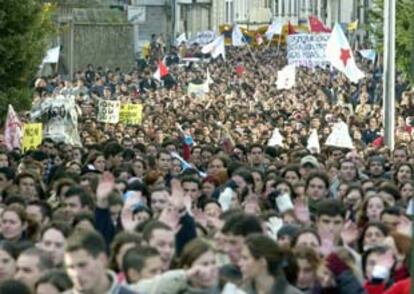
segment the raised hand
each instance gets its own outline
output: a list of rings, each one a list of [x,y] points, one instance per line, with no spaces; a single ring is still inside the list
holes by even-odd
[[[349,245],[354,244],[358,238],[359,237],[359,233],[358,228],[356,224],[349,220],[345,223],[345,224],[341,232],[341,238],[343,243]]]
[[[115,187],[115,180],[113,176],[110,172],[104,172],[100,178],[97,188],[96,192],[97,202],[97,206],[100,208],[107,208],[108,206],[108,198],[110,194],[111,194]]]
[[[305,199],[297,198],[294,202],[294,212],[297,219],[302,223],[309,223],[310,221],[310,214],[309,210],[308,205]]]

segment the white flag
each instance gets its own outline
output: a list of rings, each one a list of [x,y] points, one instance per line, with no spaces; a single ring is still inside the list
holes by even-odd
[[[307,149],[312,153],[320,153],[320,145],[318,136],[317,131],[317,129],[312,129],[312,130],[308,139],[307,144]]]
[[[279,129],[277,128],[276,128],[273,130],[272,137],[269,139],[268,146],[278,146],[283,147],[283,142],[284,138],[283,137],[280,133]]]
[[[217,37],[214,41],[204,46],[201,51],[203,54],[207,54],[210,53],[212,57],[212,58],[216,58],[220,55],[224,56],[223,57],[224,60],[225,58],[225,50],[224,35],[220,35],[222,36]]]
[[[352,149],[354,148],[351,136],[350,137],[348,126],[347,124],[341,121],[340,121],[334,125],[333,128],[332,132],[328,137],[326,141],[325,145],[330,146],[338,147],[341,148]]]
[[[241,31],[239,26],[236,23],[233,27],[232,34],[232,45],[235,46],[245,46],[244,37]]]
[[[365,49],[357,51],[360,53],[363,58],[371,60],[372,63],[375,63],[376,58],[376,54],[375,50],[371,49]]]
[[[176,45],[178,46],[182,44],[183,42],[186,43],[187,41],[186,35],[187,34],[183,33],[176,39]]]
[[[282,34],[283,26],[284,24],[281,22],[277,21],[273,21],[271,25],[270,24],[265,34],[266,38],[269,40],[271,40],[275,34],[278,35]]]
[[[355,83],[364,77],[364,73],[357,67],[353,54],[348,41],[345,35],[342,30],[341,26],[337,23],[334,28],[328,41],[325,52],[327,60],[338,70],[344,73],[351,81]]]
[[[288,89],[292,88],[295,84],[296,71],[294,63],[289,65],[286,65],[282,70],[278,71],[277,79],[276,86],[277,84],[277,89]]]
[[[214,83],[213,78],[212,80],[211,76],[209,72],[209,69],[207,68],[206,83],[209,85]]]

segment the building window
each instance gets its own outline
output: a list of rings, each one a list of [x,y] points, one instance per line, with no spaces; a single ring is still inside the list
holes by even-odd
[[[271,0],[264,0],[264,8],[269,8],[270,10],[271,6]]]
[[[234,21],[234,5],[233,0],[226,0],[225,5],[225,22],[228,24],[232,24]]]

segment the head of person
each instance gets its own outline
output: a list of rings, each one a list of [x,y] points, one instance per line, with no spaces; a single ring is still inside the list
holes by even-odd
[[[339,167],[339,171],[338,176],[341,181],[348,183],[350,183],[354,181],[358,178],[358,171],[357,167],[353,161],[351,160],[346,159],[342,160]]]
[[[359,243],[359,247],[361,252],[365,251],[368,249],[382,244],[385,238],[388,236],[389,232],[388,228],[382,223],[377,221],[371,221],[373,222],[368,222],[364,228],[363,229],[360,236]]]
[[[90,164],[91,165],[98,171],[102,173],[105,171],[106,164],[106,160],[104,154],[100,152],[91,152],[87,159],[86,160],[86,164]]]
[[[134,232],[122,231],[116,235],[114,239],[111,244],[110,267],[116,272],[120,272],[122,268],[122,262],[126,252],[131,248],[141,245],[142,239],[138,234]]]
[[[66,192],[64,196],[63,203],[66,212],[69,216],[73,217],[77,214],[84,211],[93,211],[94,207],[94,203],[92,198],[83,188],[76,186],[69,188]]]
[[[160,256],[158,252],[155,248],[147,246],[141,247],[134,247],[127,250],[123,258],[122,265],[122,269],[125,274],[128,284],[134,284],[138,282],[143,279],[149,279],[163,272],[163,263]]]
[[[293,243],[293,239],[299,228],[298,226],[290,224],[284,224],[278,232],[277,235],[277,244],[283,249],[287,249],[285,250],[291,249]]]
[[[161,222],[157,221],[152,221],[145,225],[143,232],[143,239],[145,243],[149,246],[154,247],[159,252],[161,259],[163,263],[163,271],[169,269],[172,260],[175,252],[175,235],[173,230],[167,225]]]
[[[315,201],[319,201],[328,197],[329,193],[329,179],[325,173],[317,172],[313,172],[311,173],[310,173],[306,181],[305,191],[307,196],[312,200]]]
[[[35,220],[39,225],[47,225],[51,218],[51,213],[52,213],[50,205],[45,201],[43,200],[34,200],[29,202],[26,208],[26,212],[28,216]]]
[[[16,270],[16,263],[18,255],[18,251],[15,244],[11,242],[7,241],[1,241],[0,244],[0,282],[2,282],[6,280],[11,279],[14,277]]]
[[[156,215],[158,215],[168,206],[170,194],[169,190],[165,187],[160,187],[153,190],[152,190],[150,199],[152,212]]]
[[[389,207],[384,209],[381,213],[380,221],[391,231],[396,230],[399,223],[400,215],[401,217],[401,212],[400,208],[396,207]]]
[[[252,144],[254,145],[250,146],[248,154],[248,159],[251,165],[256,166],[263,164],[263,159],[264,159],[263,155],[264,149],[263,151],[263,146],[259,144]]]
[[[167,174],[169,173],[171,168],[172,158],[171,154],[166,150],[160,150],[157,155],[157,159],[156,164],[157,162],[157,168],[164,173]]]
[[[220,203],[217,200],[213,199],[209,199],[205,201],[204,201],[202,205],[202,209],[206,216],[209,217],[217,219],[219,219],[220,216],[222,212],[222,208]]]
[[[215,176],[208,176],[202,180],[202,194],[208,198],[211,198],[214,192],[219,185],[219,181],[217,177]]]
[[[398,187],[391,182],[385,182],[380,185],[378,194],[382,197],[389,206],[394,206],[396,203],[401,197]]]
[[[373,271],[375,266],[381,258],[389,249],[388,247],[380,245],[376,245],[378,246],[373,246],[364,251],[363,255],[362,256],[362,269],[364,277],[367,281],[371,281],[373,276]]]
[[[44,274],[48,271],[54,267],[53,261],[47,253],[42,250],[38,248],[33,248],[25,249],[19,256],[17,260],[17,267],[16,272],[14,276],[15,279],[22,282],[27,286],[33,291],[36,283],[40,278]]]
[[[210,160],[208,164],[207,171],[208,175],[213,176],[217,175],[218,172],[222,171],[227,169],[228,164],[228,160],[223,157],[215,156]]]
[[[363,218],[368,221],[380,221],[381,214],[382,212],[388,205],[385,201],[381,196],[377,194],[372,194],[374,195],[367,196],[364,200],[361,208],[362,212],[362,218]]]
[[[13,185],[14,180],[15,178],[15,173],[12,168],[8,167],[0,167],[0,190],[2,191],[6,190]]]
[[[241,252],[242,248],[245,238],[251,234],[256,233],[262,233],[262,226],[259,218],[255,216],[242,213],[235,213],[226,219],[223,227],[221,231],[225,236],[225,240],[224,249],[230,260],[232,264],[237,265],[239,261],[241,256]]]
[[[236,190],[238,194],[243,200],[246,196],[251,194],[255,190],[254,181],[254,180],[249,170],[243,169],[239,169],[234,172],[233,173],[231,178],[237,185],[237,186]]]
[[[275,241],[269,237],[262,234],[252,234],[246,238],[242,250],[241,259],[240,257],[239,266],[243,275],[243,279],[248,280],[258,280],[258,278],[264,275],[268,275],[275,279],[282,273],[282,266],[284,259],[284,254]]]
[[[319,264],[321,260],[317,251],[309,247],[303,246],[298,246],[294,251],[294,255],[296,259],[298,267],[298,270],[296,284],[295,286],[299,289],[305,291],[313,288],[317,282],[317,271]]]
[[[72,282],[66,272],[62,270],[53,270],[46,273],[36,282],[35,287],[35,294],[58,294],[70,290],[73,286]]]
[[[99,233],[91,230],[80,230],[74,232],[67,240],[65,247],[64,260],[67,273],[73,283],[73,287],[77,292],[84,293],[98,293],[108,278],[106,271],[107,258],[105,241]]]
[[[408,153],[405,147],[403,146],[396,146],[393,152],[393,165],[396,166],[407,162],[408,158]]]
[[[295,250],[300,247],[308,247],[316,251],[318,250],[322,243],[320,237],[315,229],[308,227],[306,228],[302,228],[297,231],[294,236],[293,239],[292,243]]]
[[[16,204],[12,204],[4,209],[1,215],[1,227],[2,235],[5,240],[14,241],[18,241],[25,237],[27,231],[29,219],[24,209],[20,205]]]
[[[295,165],[290,165],[285,168],[282,174],[282,177],[292,185],[294,184],[301,179],[301,174],[300,176],[299,168]]]
[[[316,225],[319,232],[327,232],[334,235],[337,240],[339,237],[344,224],[345,216],[345,209],[343,205],[339,200],[331,199],[326,199],[318,203]]]
[[[409,200],[413,198],[414,196],[414,182],[412,181],[410,182],[406,182],[399,185],[399,189],[402,201],[403,201],[403,204],[408,204]]]
[[[318,161],[315,156],[310,155],[308,155],[301,158],[300,163],[300,173],[302,178],[307,178],[312,172],[316,172],[320,167],[320,165]]]
[[[69,235],[70,231],[70,227],[66,223],[60,222],[53,222],[43,228],[40,233],[40,240],[38,244],[39,248],[50,254],[51,257],[55,266],[58,267],[63,264],[64,251],[64,247],[66,239]]]
[[[384,174],[385,170],[385,161],[383,157],[381,156],[373,156],[369,158],[368,163],[368,171],[371,177],[380,177]]]
[[[343,201],[344,205],[349,209],[353,211],[357,211],[360,206],[362,202],[364,197],[364,193],[362,189],[359,185],[350,185],[345,193]]]
[[[119,166],[122,162],[123,159],[122,154],[124,150],[124,149],[119,143],[115,142],[109,142],[104,148],[104,153],[103,151],[108,167],[110,168]]]
[[[395,168],[394,177],[394,181],[397,185],[399,184],[413,181],[413,174],[414,174],[412,165],[406,162],[399,165]]]
[[[216,258],[214,250],[211,244],[207,241],[200,238],[196,238],[185,245],[185,246],[180,256],[178,267],[184,269],[189,269],[197,267],[199,272],[196,278],[191,281],[193,287],[202,289],[207,288],[212,288],[218,284],[218,266],[216,262]]]
[[[27,198],[34,199],[36,199],[38,195],[37,186],[36,184],[37,180],[35,176],[33,174],[29,173],[20,173],[16,178],[16,184],[18,188],[20,194]]]
[[[195,177],[191,176],[186,176],[181,179],[181,183],[183,190],[185,194],[186,195],[190,196],[193,202],[197,202],[197,201],[200,197],[202,193],[201,181]]]

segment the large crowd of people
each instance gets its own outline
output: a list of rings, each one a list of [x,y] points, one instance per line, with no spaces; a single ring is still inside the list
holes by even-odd
[[[76,73],[72,80],[58,75],[37,79],[33,101],[34,107],[47,98],[59,94],[74,95],[79,113],[78,124],[81,145],[72,145],[45,138],[37,149],[24,153],[18,150],[6,150],[4,143],[0,152],[0,293],[34,293],[39,294],[70,293],[259,293],[409,293],[411,286],[410,273],[414,179],[414,92],[399,73],[396,85],[396,147],[392,151],[383,144],[382,63],[358,59],[358,63],[367,76],[357,84],[350,83],[344,75],[328,68],[298,68],[295,86],[289,90],[278,90],[276,86],[277,73],[287,62],[284,46],[238,47],[227,47],[226,58],[208,59],[196,44],[171,49],[165,60],[170,73],[160,82],[153,78],[157,60],[167,52],[154,39],[149,55],[130,71],[90,66]],[[97,99],[143,104],[143,120],[141,126],[97,122]],[[354,149],[324,144],[337,121],[347,123]],[[207,80],[207,69],[211,80],[208,93],[204,95],[187,94],[189,83],[200,84]],[[321,149],[307,148],[307,139],[316,129]],[[269,143],[276,127],[284,140],[275,145]],[[21,119],[28,121],[28,114],[21,113]]]

